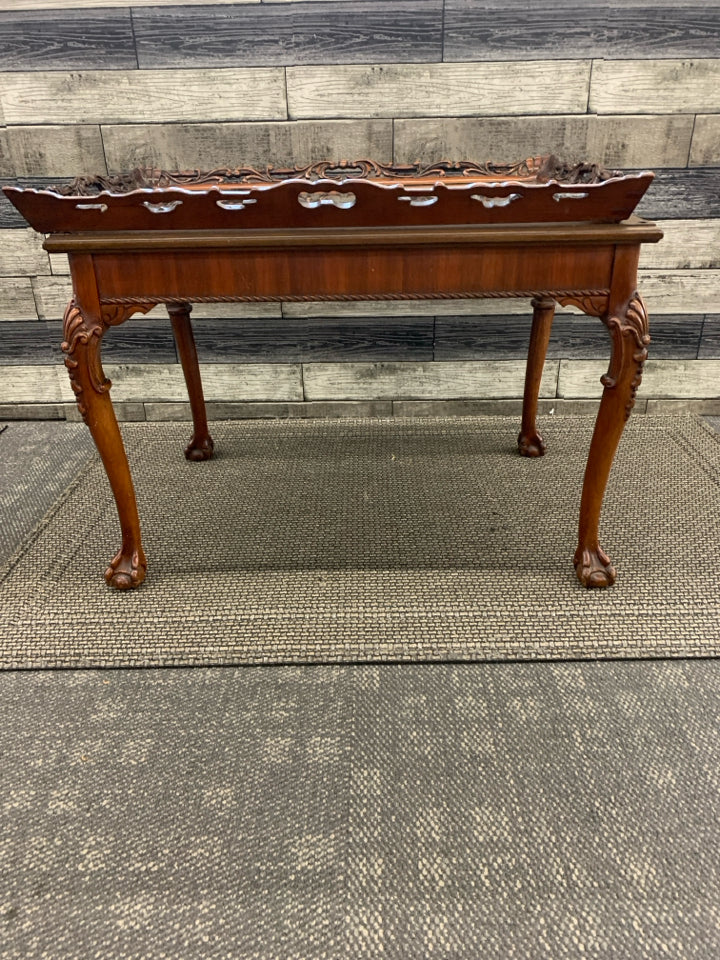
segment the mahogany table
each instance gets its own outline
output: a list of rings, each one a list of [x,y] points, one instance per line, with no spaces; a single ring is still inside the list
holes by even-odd
[[[338,165],[323,162],[300,170],[221,170],[208,174],[137,171],[125,177],[77,180],[73,186],[41,191],[6,188],[6,193],[35,228],[51,235],[44,242],[48,252],[69,254],[74,294],[64,317],[66,363],[80,410],[101,455],[117,506],[123,540],[104,577],[119,590],[139,586],[147,574],[138,513],[128,461],[101,363],[101,342],[108,329],[158,304],[167,304],[188,389],[194,427],[185,455],[191,460],[206,460],[213,454],[190,318],[192,302],[430,299],[488,297],[529,299],[534,307],[518,450],[525,456],[541,456],[546,448],[536,425],[539,386],[556,302],[599,318],[610,331],[611,355],[584,476],[575,564],[578,579],[587,587],[606,587],[615,581],[616,571],[599,543],[600,512],[611,465],[639,385],[649,340],[648,316],[636,286],[640,244],[662,239],[657,225],[630,215],[653,174],[625,176],[588,165],[569,167],[552,158],[534,158],[512,166],[461,164],[390,167],[363,161]]]

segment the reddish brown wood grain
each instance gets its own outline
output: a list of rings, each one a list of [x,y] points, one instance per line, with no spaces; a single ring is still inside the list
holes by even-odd
[[[600,511],[614,455],[641,380],[649,339],[648,318],[637,288],[637,266],[642,242],[657,242],[663,235],[656,225],[636,218],[616,223],[618,208],[608,188],[624,190],[622,201],[634,205],[639,184],[631,178],[626,182],[517,185],[517,199],[499,206],[472,201],[473,219],[467,220],[467,191],[452,193],[447,184],[430,186],[439,199],[429,206],[398,202],[398,191],[379,184],[361,183],[356,192],[369,203],[343,210],[333,198],[307,210],[298,200],[301,192],[327,193],[326,182],[283,183],[238,212],[253,229],[231,228],[215,189],[196,192],[151,191],[153,204],[181,198],[182,216],[162,213],[148,227],[148,212],[139,208],[137,190],[109,200],[108,207],[124,229],[102,230],[104,211],[91,207],[88,218],[68,216],[64,229],[45,240],[47,251],[68,253],[75,295],[65,314],[65,357],[79,406],[97,444],[116,500],[123,543],[106,573],[107,582],[121,590],[140,585],[147,569],[130,470],[100,360],[104,332],[136,312],[146,312],[156,303],[167,303],[191,402],[195,431],[185,454],[191,459],[206,459],[213,453],[189,314],[193,301],[357,299],[365,300],[482,297],[522,297],[533,300],[534,311],[519,444],[521,454],[541,457],[545,448],[536,424],[538,393],[555,303],[573,304],[609,327],[612,350],[583,483],[575,566],[578,578],[586,587],[605,587],[615,582],[615,569],[599,543]],[[9,197],[37,223],[51,223],[54,230],[75,197],[45,198],[35,190]],[[481,193],[504,199],[515,184],[484,182]],[[526,202],[538,222],[518,222],[515,211]],[[552,199],[558,190],[588,194],[580,201]],[[569,221],[564,205],[589,215]],[[588,172],[582,164],[572,176],[584,177]],[[264,198],[267,216],[257,216]]]

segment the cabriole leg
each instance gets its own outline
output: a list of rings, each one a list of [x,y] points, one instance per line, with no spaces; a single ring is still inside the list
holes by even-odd
[[[592,439],[584,479],[580,513],[578,546],[574,559],[577,576],[586,587],[607,587],[615,582],[617,572],[599,542],[599,522],[604,494],[612,463],[626,422],[634,405],[650,340],[647,314],[641,298],[636,292],[621,309],[608,314],[605,321],[611,333],[612,353],[609,371],[602,379],[604,389]]]
[[[539,457],[545,453],[545,444],[536,426],[539,390],[550,336],[556,301],[550,298],[532,299],[533,316],[526,372],[522,414],[521,430],[518,439],[518,450],[521,455],[529,457]]]
[[[202,461],[210,459],[213,453],[214,443],[209,433],[197,352],[190,319],[191,306],[185,303],[168,305],[168,310],[187,387],[193,420],[193,434],[185,450],[187,460]]]
[[[104,376],[100,360],[101,339],[110,322],[119,322],[118,317],[111,321],[107,317],[97,318],[84,314],[75,302],[71,301],[65,313],[63,351],[80,412],[89,428],[104,465],[116,503],[122,532],[122,544],[105,573],[106,582],[117,589],[127,589],[139,586],[145,579],[147,564],[142,545],[136,498],[124,445],[110,397],[110,382]]]

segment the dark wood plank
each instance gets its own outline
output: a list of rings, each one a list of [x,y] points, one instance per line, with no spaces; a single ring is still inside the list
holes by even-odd
[[[127,9],[75,10],[0,12],[0,68],[4,71],[29,71],[83,69],[134,69],[137,65],[130,13]]]
[[[700,219],[720,217],[720,190],[718,186],[719,175],[716,167],[696,167],[689,169],[667,169],[655,170],[656,178],[636,209],[638,215],[652,219]]]
[[[637,58],[716,57],[720,44],[720,7],[695,3],[676,10],[671,8],[660,9],[648,3],[634,5],[599,3],[577,5],[569,15],[567,8],[550,3],[528,4],[520,11],[516,5],[485,0],[447,0],[445,12],[444,57],[445,61],[564,58],[570,50],[573,58]]]
[[[344,318],[296,318],[224,320],[196,319],[193,324],[200,362],[287,362],[338,361],[431,360],[433,355],[433,317],[348,317]]]
[[[19,365],[46,365],[58,363],[57,353],[53,350],[52,339],[53,335],[49,329],[50,325],[41,321],[0,322],[0,366]]]
[[[187,66],[200,67],[373,63],[436,62],[442,58],[442,0],[395,0],[390,4],[382,0],[358,0],[354,2],[322,2],[204,6],[201,11],[191,6],[135,8],[132,14],[136,38],[139,66],[149,68]]]
[[[163,308],[155,308],[152,319],[135,317],[120,326],[110,329],[104,337],[102,347],[102,357],[105,362],[134,364],[141,363],[165,364],[178,362],[173,335],[169,319]],[[48,321],[47,325],[50,335],[50,340],[55,362],[61,362],[62,324]]]
[[[649,3],[629,6],[623,3],[616,3],[610,7],[608,29],[608,57],[614,59],[624,58],[645,59],[717,57],[720,49],[720,7],[714,2],[685,5],[681,8],[658,9],[657,4]]]
[[[527,58],[536,60],[566,57],[571,49],[573,58],[603,57],[607,48],[607,8],[589,8],[579,4],[569,13],[567,8],[547,3],[529,4],[521,11],[481,0],[446,0],[445,8],[443,60],[448,61],[497,61]]]
[[[528,307],[528,316],[468,317],[437,317],[434,359],[439,360],[524,359],[527,354],[530,331],[531,311]],[[610,346],[607,331],[599,319],[582,315],[557,315],[554,321],[547,359],[610,359]],[[703,319],[703,315],[656,315],[651,317],[651,357],[659,359],[697,359]]]
[[[716,359],[720,358],[720,314],[712,314],[705,317],[698,355],[698,359]]]

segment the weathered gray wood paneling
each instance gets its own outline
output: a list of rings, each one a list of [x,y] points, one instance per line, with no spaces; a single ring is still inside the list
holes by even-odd
[[[2,276],[0,273],[0,321],[16,321],[35,320],[38,316],[30,277]]]
[[[664,169],[655,170],[656,175],[650,189],[638,206],[637,213],[641,216],[651,219],[670,219],[707,218],[720,217],[720,191],[718,187],[718,170],[712,167],[697,167],[693,169]]]
[[[8,138],[7,128],[1,125],[2,121],[0,119],[0,178],[12,177],[15,173],[13,164],[10,155],[10,150]]]
[[[289,362],[337,360],[371,361],[388,360],[433,360],[433,317],[373,317],[336,319],[330,318],[281,318],[274,321],[249,319],[237,322],[206,320],[195,325],[195,337],[201,362]]]
[[[647,303],[650,314],[657,313],[684,314],[689,313],[711,313],[716,311],[720,296],[720,269],[706,270],[640,270],[638,280],[640,291]]]
[[[303,399],[301,368],[296,364],[216,364],[204,365],[201,371],[205,398],[209,401],[235,400],[264,401],[276,401],[299,400]],[[113,381],[112,398],[123,401],[187,400],[187,390],[180,365],[125,365],[107,364],[105,368],[106,374]],[[63,385],[62,400],[74,400],[68,379],[67,389]]]
[[[12,126],[7,129],[8,148],[14,176],[21,178],[64,178],[77,176],[79,172],[107,172],[99,126],[79,123],[71,126]]]
[[[376,399],[401,403],[414,398],[428,401],[521,399],[524,379],[524,362],[490,360],[423,364],[308,364],[303,367],[306,401],[318,403]],[[300,367],[290,364],[220,364],[202,367],[205,395],[209,403],[302,402]],[[720,360],[651,359],[647,361],[639,397],[640,407],[649,399],[699,399],[720,397]],[[114,403],[187,403],[187,393],[179,364],[131,365],[106,364],[105,370],[113,382],[112,395]],[[0,404],[65,403],[74,408],[74,399],[66,369],[61,365],[33,365],[4,366],[0,378]],[[603,389],[600,377],[607,372],[607,359],[549,361],[541,390],[543,399],[599,399]]]
[[[338,399],[414,399],[488,397],[497,398],[522,395],[526,365],[520,361],[489,361],[481,363],[459,361],[443,363],[415,363],[411,362],[373,363],[312,363],[303,365],[305,398],[309,400]],[[554,396],[556,391],[558,363],[551,361],[546,364],[541,385],[541,396]]]
[[[0,323],[0,366],[35,365],[43,365],[58,364],[60,356],[60,342],[55,335],[61,332],[58,324],[56,330],[52,330],[48,324],[37,321],[20,323]]]
[[[301,318],[201,320],[194,325],[200,362],[256,362],[431,361],[509,359],[525,361],[530,333],[530,316],[500,316],[403,317],[349,318],[305,320]],[[147,317],[138,316],[108,332],[103,341],[102,354],[105,361],[119,363],[176,363],[177,359],[170,324],[162,309]],[[717,318],[709,318],[704,329],[702,315],[657,315],[651,316],[652,358],[696,359],[703,331],[703,356],[720,356]],[[59,321],[0,324],[0,364],[61,362],[62,325]],[[549,359],[609,359],[610,342],[607,330],[597,318],[559,314],[555,318],[548,354]]]
[[[4,366],[0,378],[0,403],[59,403],[63,398],[63,388],[60,381],[60,368],[56,365],[50,366],[28,365]],[[65,375],[64,380],[68,380],[67,371],[64,371]]]
[[[590,87],[589,110],[609,114],[716,113],[720,111],[720,59],[646,60],[594,60]]]
[[[548,2],[515,4],[478,2],[474,0],[446,0],[445,11],[444,60],[492,60],[532,58],[562,59],[570,54],[576,58],[605,58],[714,57],[720,48],[720,10],[713,4],[696,4],[680,8],[660,8],[649,3],[637,5],[582,2],[571,10]]]
[[[3,70],[94,69],[137,69],[137,59],[130,14],[126,8],[84,11],[81,18],[71,11],[60,10],[51,14],[31,11],[0,12],[0,61]]]
[[[289,114],[291,118],[465,116],[472,115],[563,114],[585,112],[590,72],[590,61],[554,61],[535,61],[500,63],[458,63],[448,64],[311,67],[288,67],[287,72]]]
[[[442,0],[394,0],[390,5],[383,0],[345,0],[329,7],[316,5],[272,4],[207,7],[200,17],[192,7],[140,8],[134,12],[133,19],[139,67],[146,68],[189,66],[204,67],[342,63],[429,62],[442,60]]]
[[[720,220],[706,219],[708,220],[678,220],[658,221],[665,234],[661,243],[644,245],[641,253],[640,264],[641,268],[666,268],[679,269],[716,268],[720,267]]]
[[[139,124],[117,126],[105,125],[101,130],[110,172],[119,172],[140,165],[155,165],[169,169],[212,169],[219,166],[266,165],[270,162],[276,165],[303,165],[321,158],[338,159],[369,157],[386,162],[392,158],[392,120],[359,120],[355,121],[309,121],[265,123]]]
[[[86,123],[126,123],[149,122],[287,119],[284,74],[281,68],[157,70],[0,73],[0,97],[7,124],[75,124],[80,120]]]
[[[701,341],[699,347],[698,354],[698,358],[703,359],[720,359],[720,314],[712,314],[706,316],[703,324]]]
[[[47,253],[42,249],[43,238],[30,228],[18,229],[0,230],[0,276],[33,276],[50,273],[50,266]]]
[[[689,166],[720,166],[720,114],[713,115],[700,115],[696,117],[689,162]]]
[[[720,360],[654,360],[650,358],[645,365],[640,394],[643,399],[658,398],[696,399],[720,397]],[[564,398],[599,397],[603,390],[599,377],[607,371],[599,361],[561,361],[557,395]]]
[[[69,276],[37,276],[32,278],[32,285],[37,311],[37,316],[42,320],[57,320],[62,319],[66,306],[72,294],[72,287]]]
[[[530,331],[530,318],[512,316],[481,318],[457,316],[436,319],[434,360],[524,359],[527,355]],[[611,346],[608,331],[599,319],[580,315],[576,316],[560,315],[555,317],[548,352],[549,359],[584,359],[597,358],[609,361]],[[703,324],[703,315],[664,316],[660,315],[649,318],[652,340],[650,351],[653,358],[681,358],[692,359],[697,358]]]
[[[685,167],[687,160],[693,129],[693,116],[624,117],[600,117],[587,115],[455,118],[429,118],[397,121],[395,125],[395,158],[396,162],[433,161],[439,158],[492,160],[502,162],[511,162],[530,156],[554,153],[569,160],[591,159],[611,167],[628,168]]]

